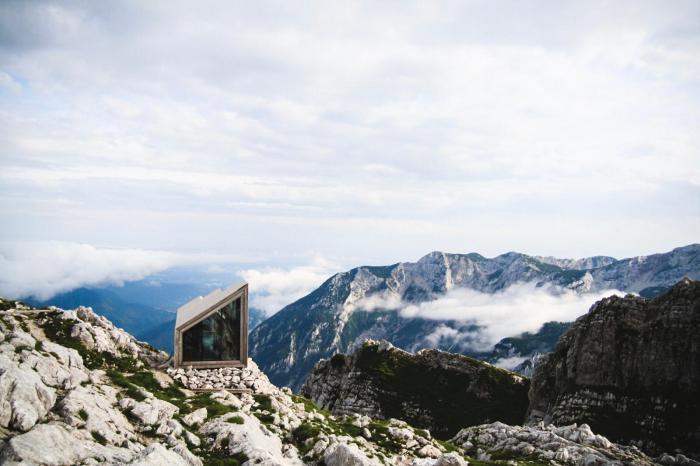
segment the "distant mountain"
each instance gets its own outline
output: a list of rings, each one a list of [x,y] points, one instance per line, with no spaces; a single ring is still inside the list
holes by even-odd
[[[556,285],[582,293],[612,289],[652,295],[662,292],[685,276],[695,279],[700,278],[700,245],[694,244],[665,253],[619,260],[602,256],[574,260],[538,257],[512,252],[489,259],[477,253],[465,254],[431,253],[414,263],[407,262],[384,266],[364,266],[334,275],[308,295],[287,306],[251,331],[250,352],[274,383],[298,389],[316,362],[339,352],[347,352],[369,338],[388,340],[397,347],[412,351],[428,347],[435,347],[491,360],[499,357],[499,347],[486,353],[473,353],[467,340],[457,347],[442,348],[439,341],[428,339],[441,327],[465,335],[478,333],[479,328],[472,323],[403,317],[397,312],[379,308],[371,311],[362,310],[357,304],[369,298],[415,304],[433,300],[456,288],[466,288],[485,293],[495,293],[517,283],[528,282],[540,286]],[[536,342],[531,335],[513,335],[517,339],[501,342],[514,348],[506,357],[529,356],[538,352],[551,350],[556,339],[565,327],[542,328],[550,336],[539,338],[535,349],[529,347]],[[522,353],[518,346],[527,345],[529,353]]]
[[[105,289],[91,288],[80,288],[61,294],[40,303],[34,300],[28,300],[32,305],[43,307],[51,305],[66,309],[75,308],[82,305],[92,307],[95,312],[106,317],[116,325],[140,339],[144,340],[150,329],[160,326],[174,319],[174,313],[137,303],[126,301],[113,292]],[[151,343],[157,347],[158,345]]]
[[[216,286],[203,284],[175,282],[167,282],[155,280],[144,279],[144,280],[126,282],[120,286],[111,286],[100,288],[113,293],[123,300],[129,302],[142,304],[151,307],[174,312],[181,306],[197,296],[204,296],[216,288]]]

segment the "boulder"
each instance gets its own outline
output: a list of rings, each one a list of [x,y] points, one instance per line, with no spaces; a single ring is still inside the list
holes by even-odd
[[[332,445],[324,451],[323,459],[326,466],[378,466],[379,463],[368,458],[356,445],[340,443]]]

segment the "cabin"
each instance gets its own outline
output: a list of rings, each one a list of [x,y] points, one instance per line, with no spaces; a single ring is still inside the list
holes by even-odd
[[[247,367],[248,307],[248,283],[241,282],[224,289],[218,289],[203,297],[198,297],[179,308],[177,312],[174,340],[174,367],[214,368],[225,367]]]

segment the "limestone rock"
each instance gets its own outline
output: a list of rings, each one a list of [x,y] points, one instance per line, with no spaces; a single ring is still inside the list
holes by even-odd
[[[172,418],[173,415],[178,412],[177,406],[165,401],[155,398],[149,398],[141,402],[136,403],[129,413],[143,425],[151,426],[165,422]]]
[[[513,423],[522,423],[527,408],[529,381],[520,376],[468,357],[436,350],[422,350],[414,354],[395,348],[389,342],[368,340],[351,355],[337,354],[330,359],[318,362],[299,393],[337,415],[360,414],[380,419],[399,418],[442,437],[453,435],[462,427],[479,424],[489,419]]]
[[[700,347],[697,343],[700,332],[700,282],[685,279],[667,293],[650,301],[632,296],[607,298],[595,304],[587,314],[579,318],[561,338],[554,352],[544,358],[535,369],[530,396],[529,423],[542,421],[559,425],[586,423],[598,432],[620,442],[632,442],[652,454],[679,448],[700,456]]]
[[[378,463],[368,458],[357,446],[341,443],[337,443],[327,448],[323,456],[324,463],[328,466],[378,466]]]
[[[18,365],[0,354],[0,426],[8,427],[22,431],[27,431],[46,415],[56,401],[56,395],[55,390],[45,385],[38,373],[31,369],[27,368],[20,369]]]
[[[169,450],[160,443],[154,443],[142,450],[142,451],[133,461],[127,464],[134,466],[189,466],[188,462],[174,451]]]
[[[560,427],[539,425],[535,426],[512,426],[498,422],[462,429],[451,441],[455,444],[461,446],[466,454],[479,458],[486,458],[496,453],[525,458],[533,456],[571,466],[584,464],[597,465],[615,464],[620,465],[651,466],[655,462],[636,448],[613,444],[606,439],[602,441],[600,436],[593,435],[588,425],[573,425]]]
[[[203,423],[207,416],[207,408],[200,408],[182,418],[182,422],[186,425],[190,427],[199,424]]]

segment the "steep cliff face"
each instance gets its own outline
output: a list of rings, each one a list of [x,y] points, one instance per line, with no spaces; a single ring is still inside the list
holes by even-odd
[[[379,342],[369,340],[352,355],[338,354],[317,364],[302,388],[301,394],[311,399],[320,406],[338,415],[356,413],[384,419],[394,417],[429,430],[438,438],[448,438],[461,428],[489,421],[501,421],[517,425],[523,421],[527,405],[528,380],[518,375],[461,355],[434,350],[425,350],[412,354],[396,348],[384,341]]]
[[[617,441],[634,444],[652,453],[680,448],[696,456],[700,450],[700,314],[700,282],[684,279],[660,297],[650,300],[632,296],[607,298],[595,304],[587,314],[578,319],[559,341],[554,352],[544,357],[535,369],[530,392],[529,423],[541,420],[559,425],[581,422],[587,423],[596,431]]]

